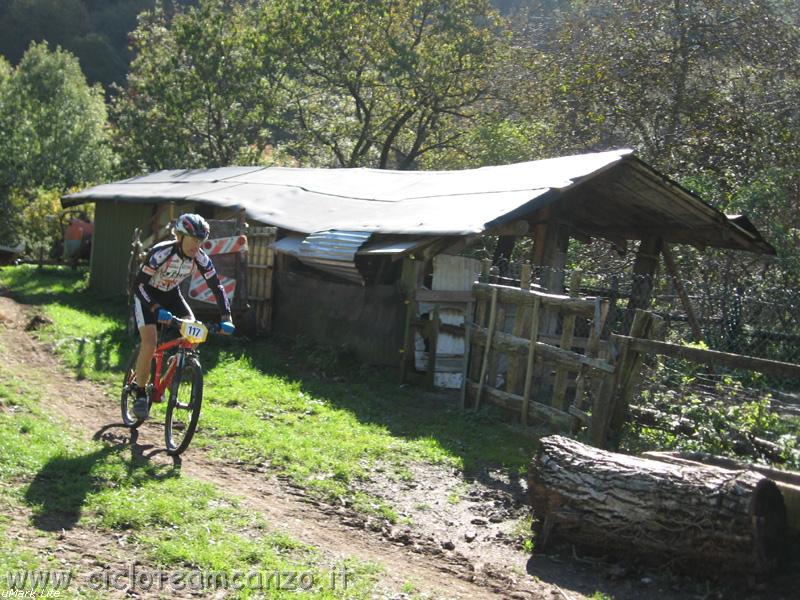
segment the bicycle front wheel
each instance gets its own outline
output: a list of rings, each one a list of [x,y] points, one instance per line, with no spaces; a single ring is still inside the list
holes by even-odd
[[[183,366],[176,373],[170,389],[170,395],[167,407],[165,425],[165,441],[168,454],[173,455],[178,455],[185,451],[191,441],[196,429],[202,404],[203,381],[202,368],[197,360],[193,358],[187,358]]]

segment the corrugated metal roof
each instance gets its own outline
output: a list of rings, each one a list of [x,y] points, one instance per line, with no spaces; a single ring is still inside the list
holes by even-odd
[[[363,284],[364,281],[355,264],[356,254],[361,246],[373,235],[369,232],[325,231],[315,233],[305,237],[299,236],[288,236],[272,244],[274,250],[294,256],[305,264],[318,269],[335,274],[346,279]]]

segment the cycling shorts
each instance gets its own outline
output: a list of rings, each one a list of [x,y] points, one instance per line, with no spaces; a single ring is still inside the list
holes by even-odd
[[[146,286],[147,293],[160,307],[170,311],[176,317],[183,319],[194,319],[194,315],[177,287],[167,291],[163,291],[150,286]],[[143,306],[138,296],[134,296],[134,304],[133,306],[137,327],[141,327],[147,325],[157,325],[158,310],[152,311]]]

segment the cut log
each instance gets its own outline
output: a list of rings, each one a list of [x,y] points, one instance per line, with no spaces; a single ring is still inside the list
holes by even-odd
[[[776,567],[785,547],[786,512],[783,498],[774,481],[754,471],[732,471],[712,466],[679,465],[598,450],[562,436],[550,436],[540,440],[539,452],[531,464],[529,474],[529,494],[535,520],[536,546],[540,549],[560,541],[576,545],[584,550],[630,558],[649,564],[668,565],[673,569],[696,574],[723,576],[733,574],[767,574]]]

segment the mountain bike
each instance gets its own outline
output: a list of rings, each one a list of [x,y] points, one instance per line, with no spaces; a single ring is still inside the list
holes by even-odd
[[[165,328],[160,330],[158,343],[152,360],[150,381],[146,386],[150,408],[155,403],[162,402],[165,392],[169,391],[165,421],[165,442],[168,455],[178,455],[186,450],[196,430],[202,402],[203,384],[203,373],[199,359],[198,346],[206,341],[209,333],[216,333],[221,328],[217,324],[173,318],[166,328],[178,328],[181,337],[161,343]],[[128,362],[121,394],[121,413],[124,424],[131,429],[138,428],[144,421],[133,414],[132,407],[135,396],[135,370],[139,349],[138,344]]]

